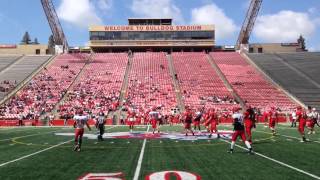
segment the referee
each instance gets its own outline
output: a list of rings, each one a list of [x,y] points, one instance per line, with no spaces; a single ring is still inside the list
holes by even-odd
[[[102,112],[100,112],[96,118],[96,127],[99,131],[98,139],[99,141],[103,141],[103,135],[105,131],[105,114]]]

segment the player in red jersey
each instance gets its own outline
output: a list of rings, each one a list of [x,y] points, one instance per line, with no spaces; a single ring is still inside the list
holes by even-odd
[[[74,125],[73,125],[75,129],[75,142],[74,151],[78,151],[79,152],[81,151],[82,139],[84,132],[84,126],[86,125],[90,132],[91,130],[91,128],[88,123],[88,117],[84,115],[83,116],[83,111],[79,110],[75,116],[73,117],[74,121]]]
[[[145,113],[144,120],[144,124],[147,125],[151,122],[150,121],[149,114],[151,110],[149,109],[146,111],[145,111],[144,115]]]
[[[186,110],[184,114],[183,113],[184,125],[185,131],[185,135],[188,136],[188,132],[191,132],[194,137],[194,132],[192,130],[191,126],[192,122],[193,114],[190,108],[191,107],[186,107]]]
[[[174,115],[172,114],[170,114],[168,118],[170,126],[173,126],[174,122]]]
[[[210,110],[208,110],[204,113],[203,117],[204,121],[204,123],[203,123],[208,133],[210,133],[210,129],[208,128],[210,128],[209,115]]]
[[[262,116],[264,124],[264,127],[268,127],[268,114],[269,114],[267,110],[265,109],[264,108]]]
[[[244,114],[244,120],[245,130],[247,137],[249,143],[252,144],[252,128],[255,128],[255,113],[252,107],[250,106],[249,106]]]
[[[153,130],[153,134],[156,132],[154,131],[158,131],[159,134],[160,132],[159,127],[157,126],[159,119],[159,112],[156,111],[156,108],[152,108],[152,111],[149,112],[150,125],[151,123]]]
[[[128,123],[130,132],[132,132],[134,127],[135,122],[135,118],[136,114],[134,110],[132,109],[131,108],[128,112],[127,123]]]
[[[232,154],[234,149],[234,146],[238,136],[240,136],[242,140],[245,144],[249,150],[249,154],[252,154],[252,148],[250,144],[246,139],[245,133],[244,122],[244,118],[242,113],[240,113],[240,109],[242,108],[236,108],[234,111],[233,116],[232,114],[234,128],[234,132],[232,136],[232,140],[231,144],[230,149],[228,152]]]
[[[207,122],[208,120],[207,124],[208,123],[210,127],[210,131],[209,138],[211,138],[213,133],[217,133],[217,137],[220,138],[220,134],[219,134],[217,129],[218,121],[218,114],[216,113],[214,108],[213,108],[209,110],[208,118]]]
[[[301,106],[299,106],[298,108],[297,106],[296,117],[297,115],[297,120],[299,123],[298,130],[300,134],[302,139],[301,140],[300,142],[305,142],[308,140],[305,137],[305,133],[304,131],[306,124],[307,115],[305,111],[303,110]]]
[[[272,131],[272,135],[274,136],[276,135],[275,126],[277,121],[278,123],[278,113],[276,109],[274,108],[276,107],[271,107],[271,109],[268,114],[269,126],[270,130]]]

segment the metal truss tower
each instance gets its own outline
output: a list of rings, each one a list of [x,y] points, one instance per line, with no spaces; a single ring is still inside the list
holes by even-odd
[[[51,29],[56,46],[57,45],[59,45],[63,47],[63,52],[68,52],[69,46],[61,25],[58,17],[53,4],[52,1],[53,0],[41,0],[42,6],[46,15],[47,19]]]
[[[250,6],[247,12],[246,17],[241,29],[237,42],[236,46],[238,50],[241,49],[241,45],[248,45],[251,33],[253,29],[254,25],[255,22],[262,4],[262,0],[251,0]]]

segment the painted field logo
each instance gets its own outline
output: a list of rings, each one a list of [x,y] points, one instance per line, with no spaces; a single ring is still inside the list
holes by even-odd
[[[185,134],[176,132],[158,133],[153,134],[149,132],[137,132],[139,131],[131,133],[129,132],[121,132],[105,133],[102,138],[109,139],[161,139],[182,140],[190,141],[199,140],[204,140],[215,139],[217,138],[217,134],[213,134],[211,138],[209,138],[209,134],[205,131],[195,133],[195,136],[185,136]],[[223,131],[219,131],[220,136],[225,139],[231,139],[232,133],[234,132],[230,131],[224,130]],[[97,139],[97,135],[95,134],[84,134],[83,137],[85,137],[89,139]],[[74,136],[74,134],[72,133],[55,133],[55,135],[64,136]]]
[[[201,180],[201,177],[198,175],[193,173],[182,171],[161,171],[163,172],[159,172],[153,173],[149,175],[144,179],[147,180],[170,180],[171,177],[175,177],[175,179],[180,180]]]
[[[124,178],[124,174],[120,172],[118,173],[91,173],[87,174],[84,176],[79,178],[78,180],[125,180]]]
[[[146,176],[145,179],[146,180],[169,180],[173,177],[178,180],[201,180],[201,177],[198,175],[193,173],[182,171],[163,171],[161,172],[156,172]],[[124,175],[123,173],[119,172],[117,173],[89,173],[79,178],[78,180],[125,180]]]

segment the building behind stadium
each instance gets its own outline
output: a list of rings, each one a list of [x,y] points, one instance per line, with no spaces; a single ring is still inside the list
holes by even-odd
[[[92,26],[89,28],[90,38],[89,45],[93,52],[108,52],[137,51],[164,51],[168,52],[179,51],[213,51],[215,44],[215,29],[214,25],[172,25],[172,19],[139,19],[133,18],[128,20],[128,25],[118,26]]]
[[[173,25],[171,18],[162,19],[130,18],[127,25],[89,26],[89,41],[87,47],[74,47],[70,48],[70,52],[126,52],[130,51],[137,52],[153,51],[176,52],[180,52],[184,51],[189,52],[195,52],[230,51],[234,51],[236,50],[234,45],[216,45],[215,35],[216,27],[213,25]],[[297,52],[301,51],[301,45],[295,42],[293,43],[258,43],[250,44],[248,50],[251,53],[293,52]],[[44,44],[39,45],[31,44],[9,45],[0,45],[0,54],[36,54],[41,55],[50,53],[48,45]]]

